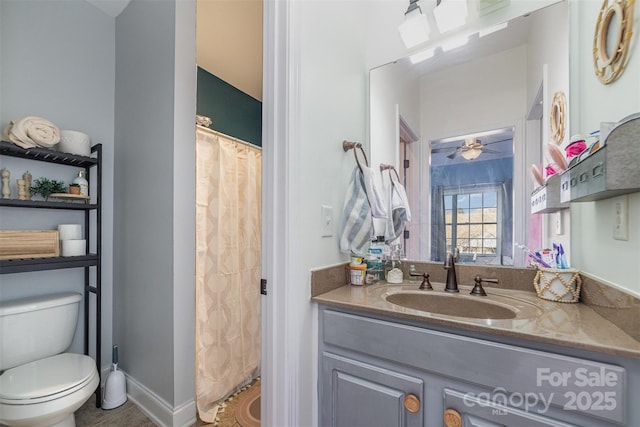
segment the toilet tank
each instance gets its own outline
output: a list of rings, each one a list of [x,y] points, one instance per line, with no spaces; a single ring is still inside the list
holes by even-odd
[[[49,295],[32,297],[0,302],[0,371],[61,353],[70,346],[74,336],[79,312],[79,304],[82,299],[82,295],[78,293],[61,293]]]

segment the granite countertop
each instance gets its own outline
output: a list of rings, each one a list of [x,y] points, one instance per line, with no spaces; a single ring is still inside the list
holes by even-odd
[[[372,285],[364,286],[344,285],[312,297],[313,302],[416,321],[424,322],[426,326],[432,324],[483,332],[499,336],[510,337],[632,358],[640,360],[640,342],[586,304],[578,303],[559,303],[538,298],[533,292],[485,287],[488,297],[469,296],[470,287],[460,286],[460,294],[448,294],[442,291],[444,283],[433,283],[434,291],[417,291],[418,284],[410,284],[406,282],[400,285],[389,284],[383,281]],[[459,298],[478,298],[514,307],[517,316],[512,319],[477,319],[450,315],[434,314],[397,305],[386,301],[385,296],[400,292],[408,292],[434,295],[439,294],[452,299]]]

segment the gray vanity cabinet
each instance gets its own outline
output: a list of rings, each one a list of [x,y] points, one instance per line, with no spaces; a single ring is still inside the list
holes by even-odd
[[[517,427],[596,427],[630,425],[638,420],[639,411],[632,409],[632,417],[628,416],[627,399],[638,387],[635,380],[631,390],[627,390],[627,369],[623,366],[525,348],[427,328],[416,323],[320,305],[319,314],[319,425],[325,427],[392,427],[396,426]],[[631,377],[637,377],[634,364]]]
[[[321,359],[324,385],[322,400],[331,404],[323,407],[328,412],[323,414],[323,425],[358,427],[386,426],[391,427],[416,427],[423,426],[423,417],[421,405],[424,385],[422,379],[331,353],[324,353]],[[414,406],[405,409],[405,399]]]

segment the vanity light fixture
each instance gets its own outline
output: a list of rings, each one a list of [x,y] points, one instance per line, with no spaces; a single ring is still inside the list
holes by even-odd
[[[433,13],[440,33],[442,34],[456,29],[464,25],[466,21],[468,13],[467,0],[438,0],[437,6],[435,8]]]
[[[429,27],[426,14],[425,16],[417,2],[420,0],[410,0],[408,9],[405,13],[405,18],[404,22],[400,24],[398,28],[402,39],[407,49],[410,49],[428,40],[429,36]]]
[[[435,48],[430,48],[421,51],[417,53],[410,56],[410,60],[413,65],[417,64],[428,59],[429,59],[434,56],[435,52]]]
[[[501,30],[507,28],[509,22],[505,22],[479,31],[477,35],[481,38]]]

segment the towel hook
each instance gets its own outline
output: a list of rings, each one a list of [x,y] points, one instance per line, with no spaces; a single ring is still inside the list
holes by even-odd
[[[344,140],[343,143],[343,150],[346,152],[351,149],[354,149],[354,156],[357,164],[360,170],[362,171],[362,167],[359,160],[357,153],[357,149],[360,149],[364,158],[365,165],[368,167],[369,165],[367,157],[361,143]]]
[[[398,172],[397,171],[394,165],[387,164],[381,163],[380,166],[380,171],[381,173],[388,169],[389,173],[389,177],[392,184],[393,184],[393,178],[392,180],[391,169],[395,172],[398,182],[400,181]]]

